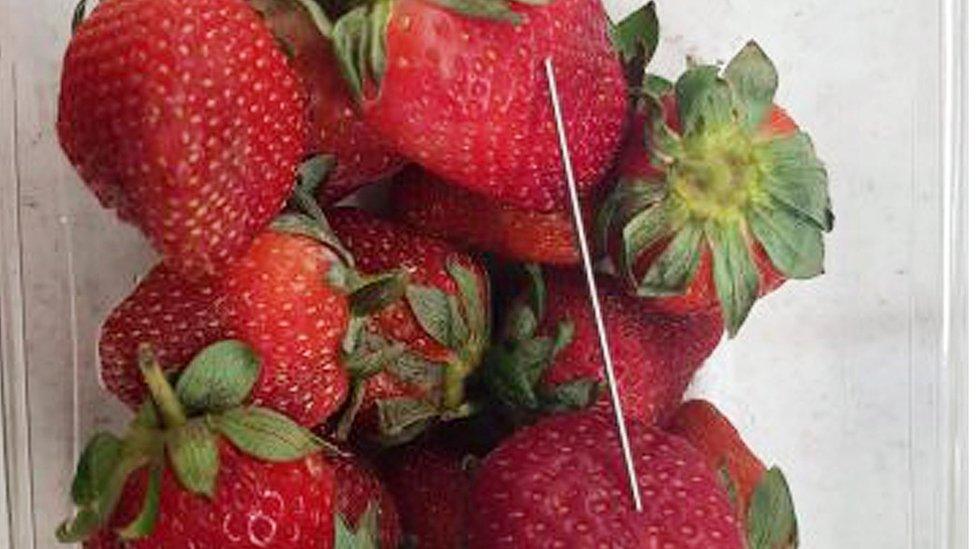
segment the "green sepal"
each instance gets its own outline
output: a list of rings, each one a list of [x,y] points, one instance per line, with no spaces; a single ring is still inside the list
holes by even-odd
[[[480,341],[486,340],[488,336],[487,332],[490,321],[489,312],[482,297],[480,281],[484,279],[475,272],[461,264],[454,256],[447,260],[446,267],[457,286],[464,317],[464,322],[468,332],[468,336],[473,336]],[[463,342],[467,342],[468,337],[465,337]]]
[[[318,219],[303,213],[291,212],[286,212],[277,216],[270,225],[270,229],[280,233],[291,234],[313,239],[325,245],[339,256],[344,264],[336,263],[331,266],[326,281],[338,288],[344,288],[347,277],[347,271],[338,269],[346,269],[354,265],[354,259],[331,229],[323,214],[317,215]],[[312,198],[305,197],[300,199],[304,203],[315,202]]]
[[[580,379],[545,388],[541,392],[543,408],[550,413],[558,413],[582,410],[592,405],[600,394],[601,386],[598,381],[589,379]]]
[[[775,201],[808,220],[822,231],[830,231],[833,227],[833,218],[828,190],[828,176],[822,161],[818,158],[809,135],[803,132],[797,132],[788,137],[769,140],[761,144],[758,152],[765,166],[766,177],[764,189]]]
[[[624,70],[628,81],[632,87],[640,87],[644,79],[645,69],[650,62],[657,48],[659,40],[659,25],[654,2],[650,1],[617,24],[611,24],[609,34],[614,48],[618,53],[624,66]]]
[[[759,274],[748,243],[739,225],[719,225],[710,223],[704,228],[711,248],[713,263],[713,277],[716,293],[721,305],[724,321],[730,336],[734,336],[744,321],[758,296],[759,288]]]
[[[750,209],[747,213],[747,218],[753,233],[764,249],[777,270],[792,279],[809,279],[823,274],[825,253],[823,234],[820,229],[803,219],[791,214],[789,210],[759,205]]]
[[[176,394],[188,413],[192,415],[207,412],[219,412],[242,404],[249,395],[260,373],[260,360],[256,353],[245,343],[235,340],[225,340],[209,345],[197,354],[180,376],[176,386]]]
[[[405,438],[412,438],[421,432],[433,420],[440,416],[439,408],[426,400],[404,397],[377,400],[377,412],[379,433],[385,439],[403,443]]]
[[[679,230],[670,241],[665,249],[653,262],[647,270],[638,288],[638,295],[645,297],[652,297],[683,294],[688,288],[699,268],[703,238],[703,231],[701,227],[695,224],[687,224]],[[647,212],[656,210],[652,207]]]
[[[173,470],[181,485],[191,493],[213,497],[219,468],[219,455],[216,435],[210,429],[201,419],[189,420],[185,426],[169,431],[166,437],[166,447]]]
[[[504,338],[509,341],[519,341],[532,337],[538,327],[539,321],[532,307],[525,303],[518,303],[513,305],[509,313],[505,326]]]
[[[737,487],[731,476],[727,464],[723,461],[718,470],[718,475],[721,486],[723,487],[725,491],[732,508],[736,510],[737,514],[740,510],[739,492]]]
[[[235,446],[244,453],[265,461],[276,462],[295,461],[326,448],[326,443],[284,415],[266,408],[248,406],[229,410],[219,415],[208,416],[210,427],[225,436]]]
[[[78,0],[73,10],[70,29],[72,34],[76,32],[87,16],[87,0]]]
[[[150,535],[154,530],[158,519],[161,495],[161,484],[164,464],[162,459],[156,458],[149,466],[146,490],[140,512],[129,524],[122,528],[118,529],[116,533],[121,540],[133,540],[143,538]]]
[[[529,263],[522,266],[524,273],[525,273],[528,286],[527,292],[529,303],[537,318],[541,319],[545,310],[546,302],[546,290],[544,277],[540,265],[535,263]]]
[[[652,73],[648,73],[644,78],[642,85],[642,92],[648,97],[655,100],[659,100],[665,95],[674,91],[674,83],[668,79]]]
[[[714,66],[697,66],[691,68],[680,77],[675,86],[679,112],[685,136],[705,131],[709,128],[731,124],[734,120],[734,106],[732,90],[729,83],[719,77],[719,68]]]
[[[337,422],[335,429],[335,437],[340,441],[347,441],[351,432],[356,418],[361,409],[365,398],[367,380],[363,378],[353,378],[351,384],[349,395],[342,413]]]
[[[566,348],[573,340],[575,333],[575,326],[573,321],[568,319],[559,322],[557,325],[556,335],[553,339],[552,355],[555,356]]]
[[[150,400],[146,400],[139,408],[133,420],[132,425],[138,427],[145,429],[157,429],[161,427],[161,421],[155,404]]]
[[[367,87],[379,89],[386,71],[387,58],[386,45],[386,35],[391,13],[391,2],[383,0],[366,6],[359,6],[345,13],[336,23],[333,28],[333,47],[343,74],[355,98],[362,100]]]
[[[376,349],[372,349],[364,346],[357,348],[353,353],[346,356],[344,361],[346,369],[350,376],[357,379],[365,379],[383,370],[387,365],[396,361],[405,353],[406,347],[398,342],[393,344],[386,344]]]
[[[622,276],[629,280],[632,287],[636,287],[641,290],[640,285],[635,277],[633,265],[643,252],[667,237],[671,228],[671,220],[666,205],[660,202],[652,203],[635,215],[623,226],[617,260],[622,270]]]
[[[371,501],[360,516],[354,529],[347,520],[340,512],[335,512],[335,541],[334,545],[335,549],[378,549],[380,545],[380,535],[378,509]]]
[[[335,157],[331,155],[321,154],[317,154],[303,161],[297,168],[297,180],[295,190],[306,194],[315,197],[321,185],[325,182],[336,166],[337,162]],[[306,0],[295,0],[301,2]]]
[[[445,347],[452,348],[454,343],[454,337],[452,333],[453,322],[450,296],[438,288],[410,284],[406,291],[406,297],[411,309],[421,326],[428,335]]]
[[[510,4],[507,0],[432,0],[432,2],[444,8],[467,17],[517,24],[522,23],[522,16],[512,11]],[[534,2],[524,2],[528,4],[534,4]]]
[[[349,267],[354,267],[355,262],[353,257],[333,231],[330,224],[316,198],[317,190],[334,168],[336,161],[334,157],[320,154],[307,159],[298,167],[295,184],[288,204],[291,210],[281,215],[272,222],[271,228],[277,231],[301,235],[315,239],[329,247]]]
[[[754,130],[766,119],[771,108],[778,85],[778,74],[772,62],[755,41],[751,41],[729,62],[724,71],[723,77],[732,87],[739,110],[738,117],[740,124],[748,131]]]
[[[750,549],[792,549],[799,546],[798,526],[793,501],[788,484],[781,470],[777,467],[771,467],[764,475],[761,481],[752,494],[749,506],[747,522],[747,537]]]
[[[445,366],[434,363],[414,353],[406,352],[399,355],[393,360],[385,364],[385,368],[388,373],[407,383],[420,388],[426,392],[431,392],[442,386],[444,380]]]
[[[80,456],[71,488],[71,497],[74,504],[82,506],[94,501],[99,496],[99,487],[104,486],[116,466],[122,450],[122,441],[112,433],[100,432],[94,435],[88,443]]]
[[[395,270],[382,274],[368,277],[358,282],[349,295],[350,311],[353,316],[366,316],[378,312],[405,296],[409,276],[408,272],[401,270]]]

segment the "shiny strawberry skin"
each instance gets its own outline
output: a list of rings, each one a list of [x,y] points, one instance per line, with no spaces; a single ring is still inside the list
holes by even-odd
[[[295,169],[304,149],[304,101],[299,83],[257,15],[240,0],[110,0],[101,3],[75,33],[65,56],[59,103],[58,136],[69,159],[104,206],[116,209],[119,217],[138,226],[179,272],[189,275],[213,274],[246,249],[252,238],[278,213],[293,185]]]
[[[466,533],[467,509],[471,480],[467,472],[462,469],[461,459],[447,450],[427,445],[415,445],[395,452],[384,460],[384,477],[400,512],[405,534],[416,543],[416,549],[456,549],[463,546]]]
[[[418,230],[475,250],[491,252],[510,260],[562,265],[571,265],[579,262],[576,232],[570,215],[566,210],[543,213],[523,209],[484,197],[459,186],[446,183],[433,174],[412,166],[398,175],[392,188],[391,202],[398,219]],[[591,208],[583,208],[587,214],[591,213]]]
[[[627,295],[612,279],[604,277],[599,279],[601,305],[625,413],[628,417],[648,423],[656,423],[668,418],[678,406],[693,374],[718,343],[722,333],[721,316],[716,314],[697,317],[671,317],[644,313],[640,301]],[[573,340],[555,358],[544,374],[543,381],[551,386],[582,379],[605,382],[605,372],[588,292],[582,276],[575,272],[551,270],[546,272],[547,303],[540,333],[554,334],[560,322],[571,321],[574,327]]]
[[[565,186],[543,61],[552,56],[559,84],[564,117],[579,188],[584,191],[597,184],[610,166],[620,143],[627,105],[626,85],[619,62],[607,36],[606,16],[598,0],[559,0],[537,7],[514,2],[511,9],[524,19],[518,24],[467,17],[423,0],[394,1],[386,35],[387,66],[377,95],[364,101],[365,119],[407,157],[444,177],[473,191],[530,210],[551,211],[565,206]]]
[[[701,400],[692,400],[683,403],[672,419],[668,430],[673,433],[686,439],[701,452],[712,469],[718,471],[724,467],[727,471],[730,480],[734,485],[737,498],[737,513],[741,520],[746,520],[751,498],[755,488],[761,483],[767,468],[753,453],[744,442],[731,422],[711,403]]]
[[[361,186],[387,178],[402,167],[406,161],[383,138],[367,125],[343,78],[331,47],[302,7],[290,0],[261,0],[257,2],[265,16],[265,21],[275,35],[287,43],[291,53],[290,62],[305,88],[308,99],[308,117],[310,125],[308,136],[308,153],[331,155],[335,160],[337,165],[320,187],[320,200],[325,204],[331,204],[352,193]]]
[[[129,542],[126,546],[135,549],[184,549],[193,547],[208,548],[329,549],[333,547],[334,530],[333,522],[335,481],[333,469],[320,454],[293,462],[277,463],[260,461],[243,454],[223,440],[220,445],[220,465],[214,497],[209,499],[190,493],[183,488],[169,467],[163,470],[158,521],[150,536]],[[144,470],[130,477],[110,524],[110,528],[119,528],[133,519],[142,508],[147,476]],[[111,539],[102,532],[100,539]]]
[[[633,509],[613,418],[606,413],[585,412],[553,416],[515,434],[488,456],[479,469],[472,491],[470,549],[487,549],[545,547],[656,549],[661,547],[731,549],[744,547],[740,526],[718,479],[699,453],[683,439],[635,422],[630,425],[630,440],[635,459],[644,508],[640,514]]]
[[[184,280],[165,263],[155,267],[111,314],[102,327],[99,345],[101,377],[106,388],[134,410],[147,396],[135,359],[139,343],[150,342],[167,371],[180,371],[194,355],[208,345],[222,339],[239,339],[251,345],[261,358],[261,374],[252,392],[252,401],[276,409],[304,425],[316,425],[337,410],[345,398],[349,383],[338,353],[348,320],[348,306],[344,293],[327,282],[326,275],[337,259],[327,248],[306,237],[266,231],[257,237],[246,254],[235,262],[220,279]]]
[[[377,508],[378,514],[380,549],[396,549],[399,545],[401,537],[400,523],[396,506],[392,497],[371,467],[356,457],[336,456],[330,458],[335,467],[336,485],[336,493],[335,508],[336,512],[342,514],[348,525],[356,525],[370,506]]]
[[[344,291],[332,285],[328,280],[330,271],[339,260],[328,248],[307,237],[267,231],[258,236],[247,253],[230,268],[220,280],[222,300],[219,306],[219,315],[226,323],[230,333],[252,345],[262,359],[261,374],[252,393],[254,403],[281,411],[302,425],[310,426],[324,421],[340,407],[348,391],[348,380],[341,358],[341,345],[349,319],[348,305]]]

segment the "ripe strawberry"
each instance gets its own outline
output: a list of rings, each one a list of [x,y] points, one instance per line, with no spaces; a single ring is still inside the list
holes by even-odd
[[[64,60],[57,127],[62,147],[84,180],[106,207],[115,208],[120,218],[138,226],[179,272],[189,275],[212,274],[242,252],[258,232],[280,211],[291,189],[304,143],[303,99],[299,83],[258,16],[241,0],[109,0],[101,2],[72,38]]]
[[[724,482],[741,523],[746,526],[750,547],[767,547],[771,549],[786,549],[798,547],[797,524],[789,487],[781,471],[776,467],[767,469],[745,444],[736,429],[722,413],[707,401],[693,400],[684,403],[672,419],[669,431],[686,439],[703,454],[710,468],[719,473]]]
[[[563,210],[545,213],[526,210],[487,198],[458,186],[446,183],[433,174],[413,166],[398,175],[392,188],[391,203],[398,219],[422,232],[477,250],[495,253],[509,260],[571,265],[580,261],[572,215]],[[592,208],[583,208],[588,215]]]
[[[574,272],[551,270],[544,274],[531,270],[529,290],[513,303],[508,316],[506,342],[494,348],[487,363],[487,379],[493,394],[516,413],[556,411],[583,408],[606,396],[604,367],[588,292],[582,276]],[[718,343],[723,331],[717,313],[683,317],[650,316],[644,313],[638,300],[632,298],[605,276],[598,280],[602,309],[624,411],[627,417],[652,424],[667,418],[678,406],[693,374]]]
[[[346,525],[363,525],[364,520],[375,522],[378,536],[372,540],[379,540],[378,549],[396,549],[399,545],[401,537],[400,523],[396,506],[392,497],[373,470],[362,461],[352,457],[338,456],[331,460],[335,467],[336,484],[336,498],[335,505],[336,513],[341,516]]]
[[[190,281],[181,278],[166,264],[157,265],[126,300],[113,311],[103,326],[99,346],[102,380],[108,390],[134,409],[145,397],[145,388],[135,364],[136,349],[142,342],[151,344],[169,371],[179,371],[205,346],[221,339],[238,339],[246,343],[261,359],[261,374],[251,397],[255,404],[271,407],[308,426],[321,422],[337,410],[346,397],[348,379],[341,362],[341,345],[348,321],[348,307],[344,289],[330,279],[330,273],[343,267],[330,249],[308,237],[268,230],[257,237],[247,252],[225,271],[221,278]]]
[[[727,328],[733,336],[741,326],[757,297],[778,287],[787,278],[810,278],[823,273],[824,249],[823,232],[831,229],[833,222],[827,188],[827,174],[807,134],[801,132],[785,112],[772,103],[778,82],[774,66],[755,43],[749,43],[729,64],[722,75],[715,66],[692,66],[672,88],[654,79],[645,107],[650,111],[649,123],[625,149],[619,183],[605,205],[602,227],[611,229],[609,245],[619,270],[641,296],[649,298],[648,307],[670,313],[685,313],[721,307]]]
[[[447,450],[431,445],[414,446],[397,451],[385,458],[384,479],[395,500],[402,519],[406,538],[412,547],[419,549],[456,549],[463,546],[466,535],[467,509],[471,480],[468,472],[464,470],[462,459]]]
[[[551,56],[559,82],[567,134],[580,190],[584,191],[596,185],[607,171],[620,144],[628,100],[623,71],[609,40],[606,16],[598,0],[557,0],[543,4],[532,2],[429,2],[422,0],[398,0],[355,8],[337,22],[334,33],[337,53],[361,103],[365,119],[409,159],[466,188],[525,209],[551,211],[565,206],[565,185],[543,61]]]
[[[480,467],[472,491],[469,545],[471,549],[546,547],[567,547],[590,549],[602,547],[653,548],[744,548],[738,522],[716,475],[708,467],[699,453],[683,439],[638,423],[631,424],[630,434],[644,507],[643,513],[633,510],[614,423],[610,414],[586,412],[553,416],[516,433],[487,457]]]
[[[335,166],[328,178],[319,188],[320,198],[325,204],[335,203],[365,184],[388,178],[404,165],[404,161],[388,143],[365,123],[355,100],[351,96],[329,41],[321,34],[306,8],[293,0],[249,0],[265,16],[265,22],[276,36],[286,44],[291,62],[307,92],[310,123],[309,148],[311,152],[332,156]]]
[[[390,442],[411,438],[434,419],[463,413],[465,409],[464,385],[468,377],[481,361],[489,336],[489,292],[487,276],[478,261],[441,241],[414,233],[405,227],[376,218],[359,209],[339,208],[328,213],[334,230],[355,259],[357,269],[366,275],[375,275],[392,271],[399,272],[384,291],[389,304],[368,315],[359,317],[358,330],[347,338],[347,366],[357,381],[351,413],[356,414],[360,423],[376,428],[380,437]],[[369,285],[352,297],[355,303],[362,301],[359,296],[371,291]]]
[[[82,455],[70,493],[78,512],[58,529],[57,536],[62,542],[78,542],[94,535],[93,547],[126,546],[136,548],[217,547],[332,548],[334,472],[321,453],[322,442],[284,416],[263,408],[241,405],[258,375],[257,361],[243,361],[233,354],[224,353],[193,363],[173,389],[145,346],[140,350],[140,367],[154,399],[144,405],[122,439],[103,432],[93,438]]]

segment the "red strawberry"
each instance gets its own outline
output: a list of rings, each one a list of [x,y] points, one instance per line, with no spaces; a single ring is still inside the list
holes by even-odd
[[[292,187],[304,143],[303,100],[299,83],[258,16],[241,0],[109,0],[101,2],[72,38],[64,60],[57,131],[66,154],[104,206],[115,208],[121,218],[138,226],[177,269],[185,274],[213,273],[245,250],[252,239],[281,209]]]
[[[528,292],[515,302],[509,313],[506,343],[494,349],[488,362],[490,388],[501,401],[516,411],[555,411],[585,407],[597,397],[604,397],[605,372],[588,292],[581,274],[552,270],[542,274],[535,272]],[[644,313],[639,302],[620,290],[611,278],[602,277],[598,280],[602,310],[625,414],[630,418],[654,424],[668,417],[677,408],[693,374],[718,343],[723,329],[717,314],[682,317],[651,316]]]
[[[173,390],[145,347],[140,352],[140,366],[152,391],[154,403],[147,402],[122,439],[103,432],[93,438],[81,457],[70,494],[78,509],[75,517],[58,528],[60,541],[81,541],[94,534],[90,547],[114,547],[123,539],[126,547],[144,548],[215,547],[253,547],[276,548],[312,547],[332,549],[334,472],[321,453],[322,441],[281,415],[263,408],[241,405],[257,376],[257,362],[239,361],[234,355],[225,354],[194,363]]]
[[[608,199],[602,216],[611,230],[610,244],[618,269],[655,311],[683,313],[721,307],[727,328],[734,336],[757,298],[779,286],[786,278],[810,278],[823,273],[824,249],[823,232],[831,229],[833,221],[824,166],[816,156],[811,140],[773,101],[778,81],[774,66],[755,43],[749,43],[721,73],[716,66],[694,66],[671,88],[655,79],[648,94],[649,121],[625,149],[619,185]]]
[[[253,402],[279,410],[303,425],[316,425],[336,411],[345,399],[348,381],[341,360],[341,345],[348,321],[348,307],[345,292],[329,275],[343,267],[331,250],[311,238],[268,230],[257,237],[246,254],[231,265],[219,280],[185,281],[163,263],[152,270],[131,295],[113,311],[103,327],[100,341],[101,377],[107,388],[132,408],[145,398],[145,389],[135,365],[135,351],[140,343],[151,343],[169,371],[181,370],[202,347],[222,339],[241,339],[261,358],[261,374],[252,395]]]
[[[580,190],[594,187],[608,170],[620,143],[628,99],[622,68],[608,38],[607,19],[599,0],[555,0],[547,4],[507,2],[438,3],[421,0],[397,0],[354,9],[337,22],[334,33],[338,54],[360,98],[365,119],[409,159],[468,189],[523,208],[548,212],[565,206],[565,185],[543,61],[551,56],[559,82],[570,147]]]
[[[426,445],[420,446],[415,445],[395,452],[385,460],[384,477],[400,512],[406,537],[416,549],[456,549],[463,546],[466,535],[466,515],[471,481],[468,472],[464,470],[461,459],[450,452],[439,447]]]
[[[391,202],[398,219],[420,231],[478,250],[496,253],[510,260],[569,265],[579,263],[577,239],[571,214],[563,210],[545,213],[526,210],[487,198],[458,186],[445,183],[432,173],[414,167],[406,170],[398,176],[392,190]],[[587,214],[592,210],[584,207]]]
[[[481,265],[472,257],[459,252],[444,242],[415,233],[405,227],[373,217],[362,210],[342,208],[329,212],[330,224],[355,259],[358,270],[368,276],[394,271],[400,272],[389,292],[398,297],[379,310],[361,318],[361,331],[347,339],[347,364],[353,374],[361,379],[358,412],[361,421],[376,423],[380,435],[389,441],[410,438],[436,417],[463,413],[465,403],[464,386],[467,378],[480,362],[488,341],[489,319],[489,298],[488,279]],[[357,292],[352,298],[356,309],[361,292]]]
[[[336,167],[318,189],[323,203],[336,202],[365,184],[384,179],[403,167],[404,161],[388,143],[366,124],[355,101],[351,96],[329,42],[317,28],[305,7],[292,0],[250,0],[265,15],[265,21],[275,35],[287,45],[292,66],[296,71],[308,94],[311,126],[309,134],[309,151],[332,156]]]
[[[741,521],[747,528],[751,547],[768,547],[772,549],[788,549],[798,546],[797,524],[790,491],[782,472],[776,467],[767,470],[765,466],[744,443],[736,429],[724,415],[710,403],[700,400],[693,400],[684,403],[672,419],[669,431],[686,439],[703,454],[709,466],[721,475]]]
[[[336,511],[347,525],[363,525],[364,517],[372,518],[377,524],[379,544],[377,549],[397,549],[401,538],[400,524],[396,506],[392,497],[375,473],[363,462],[353,457],[337,456],[331,460],[335,467],[337,485],[335,506]]]
[[[515,434],[488,456],[479,469],[472,492],[469,548],[476,549],[547,547],[567,547],[593,549],[600,547],[710,549],[744,547],[739,525],[716,475],[710,470],[699,453],[684,440],[655,428],[632,423],[629,437],[635,458],[644,508],[643,513],[633,510],[615,426],[610,414],[587,412],[553,416]]]

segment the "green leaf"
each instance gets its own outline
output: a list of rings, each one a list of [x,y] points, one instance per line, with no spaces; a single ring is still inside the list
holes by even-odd
[[[409,304],[415,316],[425,332],[443,346],[451,348],[454,341],[452,333],[452,314],[449,296],[444,292],[437,288],[410,284],[407,288],[406,295]]]
[[[365,379],[383,370],[387,365],[397,361],[407,348],[401,343],[385,344],[376,350],[363,347],[359,348],[353,353],[345,358],[346,369],[350,376],[357,379]]]
[[[699,266],[701,253],[703,232],[700,226],[696,224],[687,224],[681,228],[661,254],[654,261],[645,273],[638,289],[638,295],[645,297],[652,297],[682,294],[686,291],[694,278]]]
[[[71,498],[76,505],[83,506],[97,499],[100,492],[100,487],[104,486],[116,467],[122,448],[122,441],[114,435],[106,432],[99,432],[94,435],[88,443],[80,456],[71,488]]]
[[[725,490],[729,501],[733,509],[739,511],[740,507],[738,489],[732,478],[727,465],[724,461],[719,468],[718,473],[719,479],[722,486]]]
[[[512,354],[499,347],[495,347],[489,350],[485,360],[484,370],[486,383],[492,395],[506,407],[515,410],[523,409],[530,410],[538,409],[539,403],[535,393],[535,383],[529,379],[526,371],[514,358]]]
[[[219,457],[216,436],[202,421],[192,420],[182,427],[168,432],[166,444],[173,470],[183,487],[192,493],[213,497],[219,466]]]
[[[368,6],[359,6],[345,13],[336,23],[333,28],[333,47],[343,74],[355,97],[362,101],[367,83],[379,90],[386,70],[386,32],[390,17],[392,2],[375,2]]]
[[[488,311],[482,296],[482,282],[487,283],[487,278],[466,267],[455,257],[450,257],[447,262],[447,269],[457,285],[464,317],[462,321],[470,333],[467,337],[460,338],[466,341],[472,333],[479,341],[487,339]]]
[[[506,322],[505,341],[516,342],[521,341],[532,337],[538,326],[538,321],[535,314],[530,306],[521,302],[517,302],[512,307],[508,315],[508,321]]]
[[[410,384],[430,391],[442,386],[444,378],[444,366],[429,361],[414,353],[405,352],[401,354],[394,360],[386,364],[386,371],[403,381]]]
[[[599,394],[599,382],[591,379],[580,379],[560,384],[549,388],[543,392],[544,406],[548,412],[565,412],[583,410],[594,403]]]
[[[754,130],[766,119],[771,108],[778,85],[778,76],[774,65],[757,43],[751,40],[730,62],[724,72],[724,78],[731,86],[742,110],[739,116],[745,130]]]
[[[78,29],[86,17],[87,11],[87,0],[80,0],[76,3],[71,20],[71,33],[74,34]]]
[[[747,316],[758,295],[759,277],[749,246],[738,224],[718,226],[710,222],[706,227],[706,235],[710,243],[713,259],[713,275],[716,292],[722,307],[723,317],[730,336],[735,335]]]
[[[663,77],[653,74],[647,74],[644,79],[642,86],[642,91],[648,96],[659,101],[665,95],[674,90],[674,83]]]
[[[303,8],[313,22],[320,33],[324,37],[331,40],[333,31],[331,22],[321,6],[314,0],[296,0],[298,5]]]
[[[826,170],[822,162],[816,155],[812,141],[806,133],[798,132],[788,137],[776,139],[760,144],[758,152],[764,167],[764,176],[761,182],[763,191],[782,204],[809,220],[823,231],[832,230],[833,221],[828,190],[828,179]]]
[[[568,346],[573,341],[575,330],[575,326],[573,321],[568,319],[560,322],[557,326],[557,330],[555,338],[553,339],[552,356],[554,357]]]
[[[733,96],[731,88],[727,82],[719,78],[719,68],[714,66],[697,66],[690,69],[683,74],[675,85],[679,111],[685,135],[697,134],[709,128],[724,126],[733,122]]]
[[[657,48],[659,39],[659,25],[654,2],[650,1],[619,23],[610,27],[610,36],[612,44],[623,62],[628,82],[635,87],[640,86],[647,66],[650,62]]]
[[[181,403],[191,415],[207,412],[218,412],[240,405],[250,395],[252,388],[260,373],[260,360],[256,353],[245,343],[234,340],[225,340],[210,345],[198,353],[183,372],[176,386],[176,393]]]
[[[358,285],[349,296],[351,314],[355,316],[367,316],[380,311],[403,297],[406,291],[409,275],[406,271],[396,270],[378,275],[369,277]]]
[[[336,164],[336,160],[334,156],[322,154],[318,154],[302,162],[297,168],[298,179],[296,190],[306,193],[311,196],[315,196],[320,186],[335,168]]]
[[[431,420],[439,416],[439,410],[433,405],[425,400],[402,397],[377,400],[377,411],[380,434],[387,437],[396,437],[416,426],[425,425]]]
[[[793,501],[788,484],[781,470],[777,466],[767,470],[759,485],[752,494],[748,515],[748,539],[750,549],[782,549],[799,547],[798,530]]]
[[[229,410],[219,415],[210,416],[212,427],[221,433],[240,450],[247,454],[262,460],[274,462],[285,462],[297,460],[321,450],[325,447],[325,443],[309,431],[282,414],[265,408],[255,407],[242,407]]]
[[[662,203],[655,203],[635,215],[623,228],[621,236],[622,240],[617,261],[623,276],[627,278],[633,288],[640,286],[634,276],[634,265],[637,258],[648,249],[669,235],[671,224],[666,205]]]
[[[789,278],[798,279],[812,278],[824,273],[824,257],[825,253],[823,235],[819,228],[785,208],[755,206],[748,211],[747,216],[751,230],[762,245],[777,270]]]
[[[335,549],[377,549],[380,545],[380,534],[378,512],[376,506],[371,502],[360,516],[355,531],[340,512],[335,512]]]
[[[163,464],[161,459],[157,459],[149,466],[148,479],[143,504],[139,514],[127,525],[116,532],[121,540],[133,540],[143,538],[151,534],[155,528],[159,513]]]
[[[505,0],[431,0],[436,4],[442,7],[465,16],[514,24],[520,24],[522,21],[522,17],[510,9],[509,3]]]
[[[366,329],[367,318],[352,316],[349,320],[343,340],[342,345],[343,352],[347,354],[351,354],[357,351],[365,334],[367,333]]]
[[[277,232],[308,237],[317,241],[325,243],[329,238],[324,229],[313,219],[308,215],[297,213],[283,213],[274,219],[270,225],[271,229]]]

